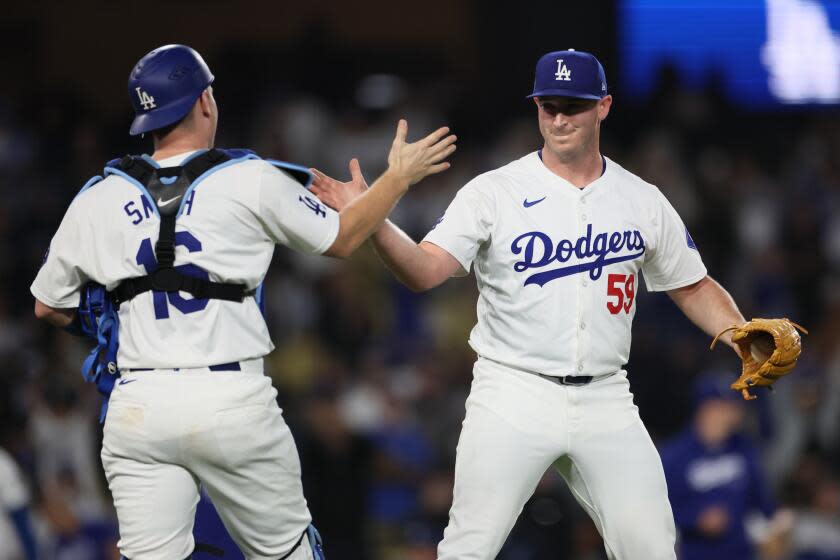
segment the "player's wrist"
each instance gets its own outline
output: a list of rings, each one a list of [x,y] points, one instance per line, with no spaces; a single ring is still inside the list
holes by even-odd
[[[411,178],[407,173],[405,169],[393,166],[389,166],[383,174],[382,179],[395,190],[402,194],[406,193],[412,183]]]

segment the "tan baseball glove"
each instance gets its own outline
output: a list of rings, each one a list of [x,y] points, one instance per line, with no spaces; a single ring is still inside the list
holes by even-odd
[[[721,332],[712,341],[710,349],[714,347],[720,336],[729,331],[733,331],[732,340],[739,348],[742,361],[742,374],[730,387],[741,392],[746,401],[757,398],[749,393],[751,387],[767,387],[772,389],[772,384],[793,369],[801,353],[801,339],[797,329],[808,335],[807,330],[786,318],[773,319],[754,318],[741,326],[734,325]]]

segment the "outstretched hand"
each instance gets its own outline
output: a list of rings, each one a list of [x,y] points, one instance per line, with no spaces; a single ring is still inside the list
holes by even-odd
[[[408,128],[408,122],[402,118],[398,124],[396,134],[388,157],[389,171],[407,181],[409,185],[413,185],[429,175],[438,173],[449,168],[450,164],[444,160],[455,151],[457,136],[448,134],[450,129],[446,127],[442,127],[417,142],[407,144],[406,139]]]
[[[388,158],[388,172],[406,182],[409,187],[429,175],[438,173],[449,168],[450,164],[444,160],[455,151],[457,136],[449,134],[449,127],[442,127],[414,143],[406,143],[408,127],[407,120],[400,119]],[[354,157],[349,164],[351,180],[347,182],[339,181],[314,168],[310,169],[314,176],[310,189],[320,200],[335,210],[340,212],[367,189],[368,185],[361,171],[359,161]]]
[[[351,180],[347,182],[342,182],[335,179],[314,168],[309,169],[315,177],[309,188],[322,202],[339,212],[368,188],[366,181],[361,171],[358,159],[352,158],[349,164]]]

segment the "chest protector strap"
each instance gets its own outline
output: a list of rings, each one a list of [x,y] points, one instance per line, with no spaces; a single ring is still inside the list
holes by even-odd
[[[183,166],[158,168],[140,157],[124,156],[115,167],[145,187],[158,211],[160,219],[159,237],[154,249],[158,267],[145,276],[127,279],[121,282],[110,294],[116,305],[129,300],[137,295],[151,290],[167,292],[185,291],[196,298],[242,302],[247,294],[245,285],[214,282],[185,275],[174,268],[176,219],[182,204],[184,195],[195,180],[211,169],[232,158],[220,150],[212,149],[191,159]]]

